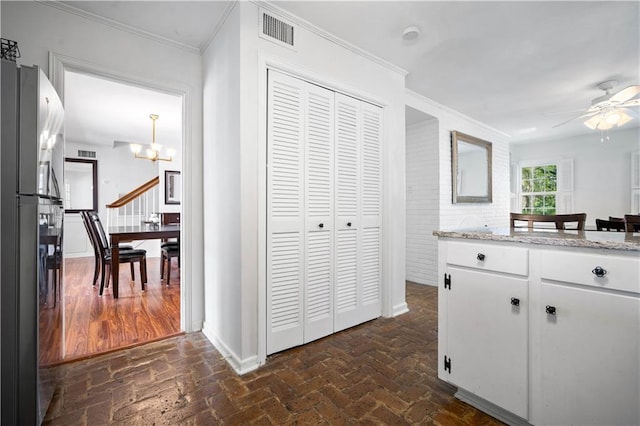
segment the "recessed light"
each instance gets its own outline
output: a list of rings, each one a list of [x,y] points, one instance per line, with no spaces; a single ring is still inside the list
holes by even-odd
[[[416,26],[410,26],[406,28],[405,28],[402,34],[402,38],[405,40],[410,41],[415,40],[419,38],[421,33],[419,28]]]

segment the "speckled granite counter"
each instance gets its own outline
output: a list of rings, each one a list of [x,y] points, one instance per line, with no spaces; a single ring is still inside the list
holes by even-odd
[[[560,231],[552,229],[538,229],[531,231],[525,228],[479,228],[475,229],[440,230],[432,232],[436,237],[481,240],[500,241],[529,244],[604,249],[634,251],[640,251],[640,234],[634,233],[591,231]]]

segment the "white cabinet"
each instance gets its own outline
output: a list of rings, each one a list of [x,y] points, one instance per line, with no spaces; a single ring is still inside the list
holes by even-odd
[[[439,285],[439,377],[459,387],[460,397],[508,423],[528,423],[538,425],[640,425],[640,256],[635,252],[581,248],[557,248],[552,246],[440,239],[439,243],[440,255],[440,270],[448,283]],[[519,299],[519,307],[508,306],[512,296]]]
[[[640,425],[640,265],[637,258],[597,254],[580,254],[548,250],[541,255],[540,306],[540,343],[533,346],[535,357],[540,360],[539,418],[537,423],[553,425],[561,424],[600,425]],[[597,277],[598,267],[602,270]]]
[[[382,109],[367,103],[281,73],[269,71],[268,85],[267,198],[267,354],[272,353],[320,338],[332,333],[380,316],[381,308],[381,165]]]
[[[446,285],[440,286],[443,301],[446,305],[446,340],[441,333],[440,343],[445,345],[440,371],[440,377],[466,390],[523,418],[527,418],[528,396],[528,365],[527,361],[528,341],[528,283],[526,278],[504,273],[515,271],[527,276],[527,249],[514,250],[510,252],[499,246],[450,242],[446,250]]]

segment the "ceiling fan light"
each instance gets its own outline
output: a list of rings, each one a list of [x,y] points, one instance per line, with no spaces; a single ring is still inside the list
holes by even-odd
[[[139,154],[141,150],[141,145],[137,144],[130,144],[130,148],[133,153],[135,154]]]
[[[614,127],[615,124],[608,123],[605,119],[603,119],[598,123],[597,128],[599,130],[608,130]]]
[[[624,125],[630,121],[632,121],[634,117],[631,116],[625,113],[622,113],[620,118],[618,122],[617,121],[617,126],[619,126],[619,127]]]
[[[593,130],[597,129],[599,124],[600,124],[601,119],[601,115],[597,115],[592,117],[591,117],[587,120],[584,121],[585,126]]]
[[[620,121],[621,117],[622,117],[620,113],[616,111],[611,111],[605,115],[604,120],[607,124],[615,125],[616,124]]]

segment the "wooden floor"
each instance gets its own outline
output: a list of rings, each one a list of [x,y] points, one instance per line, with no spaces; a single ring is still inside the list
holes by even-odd
[[[132,281],[128,265],[124,264],[120,269],[119,299],[114,299],[110,287],[106,289],[103,296],[99,296],[99,282],[94,288],[92,285],[94,258],[74,258],[65,260],[64,275],[63,303],[57,303],[54,308],[52,293],[46,300],[46,305],[41,305],[40,347],[50,348],[41,354],[40,365],[48,365],[110,351],[175,335],[180,332],[180,269],[177,265],[177,259],[173,259],[169,287],[160,281],[159,258],[147,258],[148,280],[145,292],[141,291],[139,269],[135,267],[136,281]],[[61,324],[60,316],[64,318],[64,330],[50,325]],[[63,334],[65,335],[63,348]]]
[[[407,300],[410,312],[394,318],[380,318],[299,347],[269,356],[265,366],[239,377],[202,333],[192,333],[86,360],[54,367],[64,383],[56,391],[44,421],[44,425],[100,425],[107,424],[130,425],[316,425],[398,425],[409,424],[432,425],[502,425],[499,421],[454,398],[455,388],[437,378],[437,288],[408,283]]]

